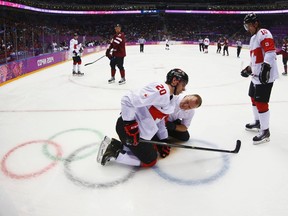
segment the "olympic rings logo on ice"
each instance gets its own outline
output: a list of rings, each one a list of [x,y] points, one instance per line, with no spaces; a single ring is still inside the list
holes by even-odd
[[[133,177],[139,168],[122,165],[115,163],[111,166],[102,167],[96,162],[96,157],[100,143],[104,137],[103,134],[96,130],[87,128],[77,128],[75,129],[69,129],[56,134],[47,139],[34,140],[23,143],[13,148],[6,153],[2,159],[1,164],[1,171],[7,176],[11,178],[20,180],[23,179],[35,178],[47,172],[56,166],[59,162],[63,162],[65,176],[75,184],[83,187],[92,189],[97,188],[109,188],[120,184],[126,182]],[[215,173],[203,178],[197,179],[196,178],[188,179],[181,178],[174,174],[170,174],[162,168],[159,164],[151,169],[167,181],[183,185],[196,185],[209,183],[214,181],[224,175],[227,171],[229,167],[229,156],[223,153],[221,157],[222,165],[219,165],[220,169]],[[88,132],[93,134],[93,140],[95,139],[94,134],[97,138],[97,141],[86,145],[81,145],[81,147],[74,150],[68,156],[64,157],[63,150],[63,144],[61,145],[54,140],[63,140],[64,135],[69,135],[69,140],[73,139],[72,133],[79,133]],[[37,153],[34,158],[35,151],[31,152],[26,150],[36,146],[42,149],[42,153],[47,157],[42,160],[38,158]],[[35,171],[26,173],[22,170],[33,167],[38,167],[40,166],[44,166],[44,168],[39,168]],[[19,155],[19,149],[30,156],[25,155],[25,159],[21,162],[21,155]],[[211,146],[213,144],[200,140],[193,140]],[[17,163],[13,163],[13,158],[17,158]],[[33,164],[29,165],[33,160],[38,159]],[[99,172],[99,165],[102,169]],[[115,169],[117,169],[117,174],[115,174]],[[31,160],[26,161],[29,157]]]

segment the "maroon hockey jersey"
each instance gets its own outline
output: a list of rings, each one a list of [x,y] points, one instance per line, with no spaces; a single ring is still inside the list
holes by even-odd
[[[115,57],[125,57],[126,55],[125,42],[126,44],[125,34],[122,32],[121,32],[114,35],[110,45],[109,49],[112,49],[112,56]]]

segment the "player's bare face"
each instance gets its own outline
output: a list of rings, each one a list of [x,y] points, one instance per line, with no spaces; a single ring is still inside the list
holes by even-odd
[[[180,81],[176,87],[176,95],[178,95],[184,91],[185,91],[186,83],[187,82]]]
[[[188,96],[184,97],[181,101],[179,105],[180,108],[184,110],[188,110],[196,108],[200,105],[198,103],[197,97],[191,96]]]
[[[121,32],[121,28],[119,27],[115,27],[115,31],[116,33],[120,33]]]
[[[252,35],[254,35],[255,34],[257,30],[257,25],[259,24],[255,23],[248,23],[244,25],[244,27],[246,30],[247,31]]]

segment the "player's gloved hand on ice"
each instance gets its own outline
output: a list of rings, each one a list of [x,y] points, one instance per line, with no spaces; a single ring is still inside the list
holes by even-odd
[[[170,153],[171,148],[170,146],[160,145],[156,145],[157,149],[158,152],[161,157],[163,158],[167,157]],[[167,142],[167,139],[163,140],[160,141],[164,142]]]
[[[246,67],[246,68],[241,71],[241,76],[244,77],[249,77],[252,73],[251,67],[249,66]]]
[[[134,146],[138,145],[139,141],[139,131],[138,122],[137,124],[136,120],[132,120],[134,121],[124,121],[124,128],[126,135],[126,144],[129,145],[134,145]]]
[[[269,80],[270,76],[270,74],[271,66],[267,63],[264,62],[261,66],[261,70],[259,75],[259,79],[262,85],[263,84],[267,84]]]
[[[176,124],[177,123],[168,121],[167,120],[166,125],[167,130],[174,131],[176,128]]]

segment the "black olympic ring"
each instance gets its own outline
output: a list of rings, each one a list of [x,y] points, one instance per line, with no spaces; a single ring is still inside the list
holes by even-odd
[[[92,144],[84,146],[76,150],[68,156],[64,163],[65,170],[64,171],[67,178],[77,185],[79,185],[83,187],[95,189],[96,188],[108,188],[113,187],[121,183],[127,182],[128,180],[134,176],[136,172],[139,168],[137,167],[133,167],[133,168],[129,170],[128,174],[127,174],[123,177],[113,181],[101,183],[102,182],[90,182],[74,175],[71,169],[71,163],[76,161],[74,158],[76,157],[78,153],[84,150],[88,149],[97,145],[97,143],[92,143]],[[96,161],[96,156],[95,158],[95,163]]]

